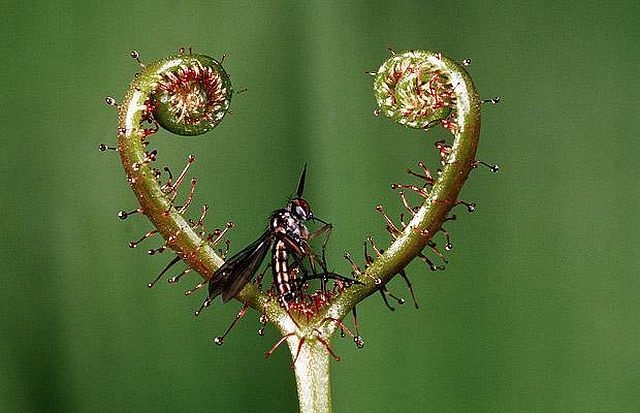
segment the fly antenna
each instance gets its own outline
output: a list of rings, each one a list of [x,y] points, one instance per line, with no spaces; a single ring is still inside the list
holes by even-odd
[[[305,181],[307,164],[305,162],[305,164],[302,171],[300,176],[296,194],[298,198],[301,198],[303,194]]]

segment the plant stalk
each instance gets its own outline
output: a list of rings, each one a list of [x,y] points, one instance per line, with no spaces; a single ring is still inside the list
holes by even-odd
[[[299,344],[301,339],[298,336],[294,335],[286,340],[292,355],[292,359],[296,361],[293,366],[295,374],[300,410],[301,413],[330,413],[332,410],[332,405],[330,383],[330,355],[321,341],[314,337],[309,337],[305,340],[298,353]]]

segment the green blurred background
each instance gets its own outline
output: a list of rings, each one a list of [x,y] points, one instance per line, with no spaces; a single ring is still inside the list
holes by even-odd
[[[198,138],[177,138],[164,133],[154,136],[162,163],[179,170],[188,152],[198,155],[192,171],[199,179],[196,202],[211,205],[210,227],[233,219],[232,251],[236,251],[262,231],[267,215],[292,195],[302,163],[309,162],[308,197],[318,215],[335,223],[329,259],[338,271],[349,271],[341,256],[346,249],[358,256],[365,235],[386,236],[373,206],[382,202],[395,216],[401,206],[389,183],[407,179],[402,171],[422,158],[435,165],[433,142],[445,134],[407,130],[373,116],[372,80],[362,72],[376,68],[388,55],[387,49],[429,48],[459,59],[472,57],[471,72],[483,97],[502,96],[502,104],[485,108],[479,158],[502,165],[500,174],[475,170],[462,196],[479,204],[475,215],[458,210],[458,221],[448,226],[455,246],[447,271],[432,273],[416,262],[409,269],[421,306],[419,312],[406,305],[392,313],[374,296],[358,307],[366,348],[359,352],[349,340],[335,340],[335,349],[344,359],[332,369],[335,411],[558,412],[632,412],[640,410],[640,288],[638,248],[638,159],[640,6],[634,1],[561,1],[371,2],[359,1],[179,2],[152,1],[4,3],[2,14],[2,172],[2,264],[0,366],[0,411],[62,411],[296,411],[297,403],[288,352],[282,348],[268,361],[263,354],[278,337],[272,328],[263,339],[257,336],[257,315],[252,311],[219,349],[211,343],[240,308],[238,303],[215,307],[196,320],[192,314],[203,296],[187,298],[181,293],[199,279],[194,274],[177,286],[145,287],[169,257],[149,257],[143,252],[157,240],[131,251],[125,245],[151,227],[139,216],[120,223],[115,212],[136,206],[115,154],[98,154],[99,142],[115,143],[116,112],[102,102],[107,94],[121,98],[137,67],[128,55],[131,48],[140,51],[143,61],[163,57],[183,46],[211,56],[229,55],[226,65],[236,86],[250,89],[232,102],[234,114],[212,133]],[[390,288],[406,297],[404,286],[397,279]]]

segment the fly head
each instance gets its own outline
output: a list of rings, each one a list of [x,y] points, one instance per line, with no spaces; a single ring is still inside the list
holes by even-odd
[[[288,211],[292,214],[292,216],[300,220],[301,221],[305,221],[313,218],[313,214],[310,207],[308,203],[305,199],[301,198],[293,198],[289,203],[287,207]]]

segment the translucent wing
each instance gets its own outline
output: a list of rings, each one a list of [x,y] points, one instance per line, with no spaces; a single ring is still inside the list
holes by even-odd
[[[219,295],[222,295],[222,301],[227,302],[237,294],[251,279],[263,261],[273,242],[273,237],[269,231],[265,231],[257,240],[233,256],[228,260],[213,274],[208,287],[208,291],[209,299],[212,300]]]

